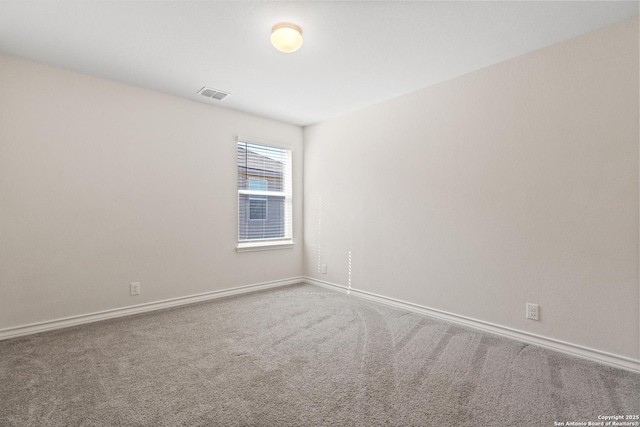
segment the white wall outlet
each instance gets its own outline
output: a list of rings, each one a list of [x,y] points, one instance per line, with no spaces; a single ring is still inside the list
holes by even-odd
[[[140,282],[134,282],[130,284],[130,295],[140,295]]]
[[[322,264],[321,267],[321,273],[323,274],[327,274],[327,266],[326,264]]]
[[[534,320],[539,320],[539,307],[537,304],[527,303],[526,306],[526,318]]]

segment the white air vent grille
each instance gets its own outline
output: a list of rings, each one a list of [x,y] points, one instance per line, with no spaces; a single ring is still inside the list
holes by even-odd
[[[206,97],[215,99],[220,101],[224,99],[231,94],[219,90],[206,87],[201,88],[197,93],[201,94],[201,95]]]

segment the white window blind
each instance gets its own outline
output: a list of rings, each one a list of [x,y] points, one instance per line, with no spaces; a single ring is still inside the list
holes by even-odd
[[[238,237],[239,247],[244,243],[257,243],[262,242],[267,245],[277,242],[290,242],[292,237],[292,202],[291,173],[291,150],[268,146],[238,139],[237,146],[238,192]]]

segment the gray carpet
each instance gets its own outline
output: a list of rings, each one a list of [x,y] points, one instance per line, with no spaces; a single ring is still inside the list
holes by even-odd
[[[0,342],[0,426],[485,426],[554,426],[554,422],[598,421],[598,415],[636,414],[640,413],[640,376],[440,321],[380,305],[351,296],[308,285],[297,285],[60,330]]]

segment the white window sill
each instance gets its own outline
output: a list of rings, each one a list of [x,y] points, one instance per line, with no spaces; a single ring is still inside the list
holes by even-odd
[[[246,242],[238,243],[236,247],[236,252],[241,252],[260,251],[267,250],[286,249],[290,249],[294,247],[294,242],[291,240],[285,240],[283,241],[270,241],[250,242]]]

